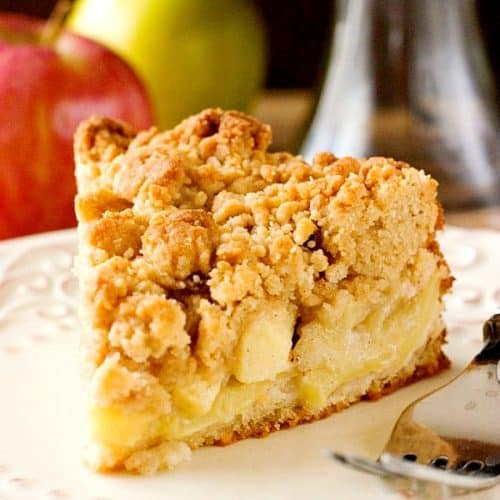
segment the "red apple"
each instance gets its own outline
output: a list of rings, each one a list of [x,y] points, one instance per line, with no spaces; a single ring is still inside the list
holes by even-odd
[[[75,222],[73,207],[75,188],[72,144],[73,134],[79,122],[94,113],[124,119],[140,129],[150,126],[154,120],[148,96],[141,83],[129,66],[113,53],[95,42],[68,32],[61,32],[51,44],[40,43],[43,21],[18,15],[0,14],[0,239],[72,226]]]

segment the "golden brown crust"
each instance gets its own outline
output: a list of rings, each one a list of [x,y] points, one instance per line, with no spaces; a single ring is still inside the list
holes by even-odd
[[[206,111],[188,119],[173,130],[161,133],[151,131],[137,135],[121,122],[94,118],[79,127],[75,143],[78,175],[80,179],[77,213],[82,224],[89,224],[84,236],[87,257],[96,274],[107,275],[105,262],[117,257],[125,257],[129,263],[122,263],[121,279],[113,292],[113,281],[108,282],[106,296],[114,303],[120,302],[124,283],[129,294],[137,286],[146,291],[177,299],[175,289],[191,290],[195,279],[206,291],[206,299],[229,318],[238,305],[248,299],[268,300],[279,295],[298,305],[304,318],[310,309],[334,298],[339,284],[353,296],[364,295],[367,300],[373,300],[399,279],[404,267],[425,257],[424,245],[439,258],[438,265],[445,265],[433,236],[441,213],[435,198],[436,182],[403,163],[384,158],[372,158],[362,162],[352,158],[337,158],[329,153],[319,153],[311,164],[286,153],[266,153],[270,138],[270,128],[243,114],[216,109]],[[103,310],[92,286],[87,288],[93,294],[84,303],[96,313]],[[200,346],[191,345],[195,357],[206,358]],[[188,316],[203,318],[199,310],[189,310]]]
[[[121,153],[125,152],[132,140],[137,135],[132,127],[126,123],[115,119],[93,116],[86,121],[85,127],[79,127],[75,137],[75,147],[78,151],[80,156],[80,160],[95,161],[110,161]]]
[[[88,238],[89,243],[93,246],[104,251],[109,255],[124,256],[128,258],[132,258],[138,255],[141,245],[141,237],[145,228],[145,222],[140,218],[135,216],[131,209],[124,209],[117,212],[107,210],[89,229]]]
[[[185,286],[187,278],[195,273],[200,273],[206,275],[210,272],[212,259],[217,243],[217,229],[210,215],[206,211],[198,209],[186,209],[173,212],[161,212],[152,217],[149,225],[142,238],[142,253],[146,259],[163,278],[159,276],[159,280],[167,286],[172,280],[179,281]]]

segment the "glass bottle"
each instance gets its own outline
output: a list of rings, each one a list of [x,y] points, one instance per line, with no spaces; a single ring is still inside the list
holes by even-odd
[[[460,209],[500,202],[500,140],[491,79],[480,36],[474,0],[339,0],[337,4],[337,17],[326,77],[316,112],[301,152],[309,159],[318,151],[329,150],[340,156],[347,155],[364,157],[374,155],[390,156],[423,169],[439,181],[439,197],[447,208]]]

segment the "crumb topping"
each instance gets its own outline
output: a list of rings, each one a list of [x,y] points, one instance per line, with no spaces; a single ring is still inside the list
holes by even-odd
[[[160,132],[155,129],[137,133],[121,122],[95,117],[80,125],[75,138],[78,190],[76,210],[80,224],[79,276],[82,290],[82,318],[87,331],[85,343],[93,375],[93,396],[102,406],[169,406],[172,389],[183,377],[189,381],[197,372],[220,379],[231,375],[231,358],[240,333],[237,319],[271,301],[293,305],[297,335],[324,303],[334,304],[355,297],[377,304],[391,287],[407,282],[406,293],[415,294],[415,288],[437,265],[444,265],[435,242],[435,231],[442,223],[442,212],[436,200],[436,182],[422,172],[389,158],[338,158],[330,153],[318,153],[311,163],[288,153],[269,153],[271,128],[240,112],[211,109],[189,118],[172,130]]]

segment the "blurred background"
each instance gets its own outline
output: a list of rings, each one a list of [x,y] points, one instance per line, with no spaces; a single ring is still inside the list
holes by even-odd
[[[473,106],[463,110],[461,116],[468,116],[476,125],[464,131],[448,130],[448,135],[466,134],[468,146],[454,145],[446,134],[441,134],[436,125],[454,121],[454,117],[426,117],[424,135],[435,150],[450,149],[448,156],[436,156],[430,145],[424,156],[415,156],[415,144],[399,140],[395,134],[384,128],[382,142],[376,137],[380,132],[373,124],[373,115],[366,118],[362,125],[374,136],[363,144],[322,142],[314,127],[333,133],[339,126],[346,127],[347,116],[343,116],[341,124],[333,122],[331,116],[339,107],[338,99],[349,103],[350,95],[344,97],[339,89],[339,67],[351,49],[358,56],[364,49],[368,58],[374,55],[361,45],[346,47],[337,31],[335,48],[343,46],[344,57],[331,51],[335,22],[343,21],[352,34],[365,23],[368,14],[361,2],[352,0],[220,0],[205,3],[205,11],[200,0],[184,0],[184,6],[193,4],[190,16],[207,19],[204,27],[191,27],[188,9],[184,8],[184,18],[176,18],[175,23],[185,26],[185,33],[191,36],[183,41],[173,40],[154,50],[117,28],[144,18],[137,12],[125,19],[120,19],[109,5],[120,3],[112,0],[79,0],[68,17],[53,18],[43,35],[48,45],[58,38],[58,23],[84,34],[121,55],[146,87],[153,102],[149,112],[140,91],[121,99],[139,111],[133,116],[109,103],[121,92],[110,88],[111,99],[101,99],[97,111],[104,109],[141,127],[154,121],[162,127],[172,126],[183,115],[187,98],[175,87],[157,90],[154,84],[168,73],[177,72],[177,79],[188,93],[192,84],[200,96],[200,103],[208,102],[246,109],[273,126],[273,148],[306,153],[308,148],[332,149],[341,154],[379,154],[399,156],[432,173],[444,186],[442,194],[446,207],[459,212],[457,221],[465,225],[478,225],[500,226],[500,220],[495,206],[500,203],[497,190],[499,182],[497,114],[498,110],[498,83],[500,79],[500,64],[499,1],[492,0],[423,0],[422,4],[438,1],[459,12],[463,19],[455,19],[453,11],[443,12],[435,31],[445,31],[448,22],[451,35],[461,22],[466,28],[472,23],[468,6],[477,9],[477,37],[484,45],[484,59],[470,69],[474,73],[471,78],[462,78],[463,68],[459,69],[458,78],[471,85]],[[73,216],[54,217],[55,213],[66,214],[71,208],[63,201],[43,211],[44,188],[26,181],[29,173],[4,176],[0,189],[8,193],[0,203],[0,239],[73,225]],[[373,45],[386,38],[390,46],[394,31],[389,28],[392,22],[399,23],[405,37],[416,37],[411,17],[401,11],[401,0],[381,0],[368,21],[377,37],[366,42]],[[417,122],[425,111],[405,108],[410,97],[398,95],[397,81],[389,89],[393,102],[387,102],[385,84],[376,73],[362,75],[368,85],[380,90],[363,113],[379,113],[380,106],[397,112],[397,119],[390,113],[391,122],[403,123],[398,129],[406,129],[406,116]],[[36,151],[38,139],[12,148],[13,126],[8,114],[4,112],[0,127],[0,160],[5,172],[10,161],[12,171],[21,171],[20,162],[28,162],[19,152],[25,149]],[[52,0],[0,0],[0,12],[20,13],[47,20],[57,4],[71,3]],[[6,80],[22,80],[7,62],[0,61],[0,105],[9,110],[24,100],[22,87],[17,97],[9,90],[2,101],[2,88],[7,88]],[[463,40],[451,41],[450,57],[474,58],[479,50],[473,33],[465,32]],[[144,29],[144,40],[164,21],[166,41],[169,23],[162,20],[163,11],[153,9]],[[69,138],[73,132],[73,121],[84,106],[72,104],[71,111],[64,107],[65,121],[58,118]],[[218,56],[230,62],[224,67],[226,88],[221,88],[209,73],[218,64]],[[9,205],[31,197],[35,198],[31,208],[24,213],[9,214]],[[192,62],[191,67],[179,63],[168,65],[169,59],[174,60],[180,51],[179,47],[188,47],[190,51],[184,59]],[[70,200],[73,188],[68,176],[59,171],[56,178],[70,186],[60,197]],[[55,163],[71,163],[62,144],[60,155],[53,156],[51,167],[56,170]],[[385,59],[388,54],[380,52],[376,63],[390,74],[395,71]],[[212,43],[214,58],[201,57],[200,46]],[[50,88],[47,93],[53,101],[44,112],[62,108]],[[448,164],[470,156],[471,160],[450,173]],[[167,109],[162,109],[162,91],[173,97]],[[63,75],[59,81],[59,97],[66,92]],[[453,48],[464,41],[471,44],[460,52]],[[147,0],[134,5],[161,4],[160,0]],[[133,76],[126,76],[122,77],[132,87]],[[217,37],[224,38],[225,49],[221,49]],[[22,55],[16,54],[17,66],[22,65]],[[471,171],[471,162],[484,165]],[[90,88],[97,83],[98,76],[93,75],[96,81],[85,84]],[[335,100],[328,95],[327,88],[333,89]],[[162,3],[175,5],[181,2],[170,0]],[[209,33],[209,25],[220,34]],[[96,65],[88,68],[89,74],[96,70]],[[216,17],[214,10],[219,10],[223,17]],[[202,36],[214,39],[208,42],[201,40]],[[365,36],[361,31],[356,38],[360,40]],[[411,56],[402,53],[403,62]],[[46,72],[37,77],[41,83]],[[232,26],[225,32],[221,25]],[[197,101],[193,101],[192,106],[196,112]],[[37,200],[34,191],[39,191],[40,196]],[[364,135],[353,129],[356,136]],[[433,39],[431,30],[427,39]],[[1,150],[9,148],[8,154]],[[130,0],[123,3],[132,5]]]
[[[268,43],[268,51],[269,57],[265,85],[269,89],[313,89],[318,86],[321,76],[321,65],[327,53],[336,0],[252,0],[253,3],[264,21]],[[483,31],[486,48],[497,82],[500,81],[500,3],[496,0],[477,0],[480,25]],[[0,0],[0,11],[20,12],[39,17],[47,18],[56,4],[56,0]]]

